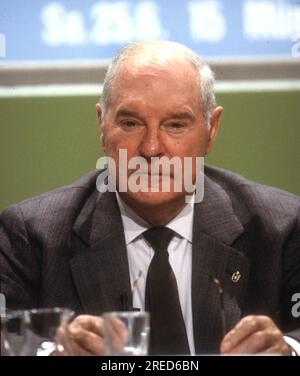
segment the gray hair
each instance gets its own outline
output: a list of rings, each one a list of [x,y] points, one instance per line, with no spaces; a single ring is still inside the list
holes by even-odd
[[[202,60],[198,55],[184,45],[175,42],[165,41],[145,41],[130,44],[122,49],[120,51],[114,58],[108,68],[104,80],[101,100],[102,116],[102,123],[111,100],[111,95],[113,83],[117,69],[118,69],[121,63],[129,57],[136,55],[139,50],[143,50],[147,45],[163,45],[167,48],[177,49],[177,52],[181,52],[184,57],[196,70],[198,74],[199,86],[199,99],[207,126],[210,127],[211,113],[216,105],[216,101],[214,91],[214,83],[215,81],[213,72],[207,63]]]

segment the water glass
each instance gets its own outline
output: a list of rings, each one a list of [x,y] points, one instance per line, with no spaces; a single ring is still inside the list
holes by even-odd
[[[104,338],[105,350],[107,355],[121,355],[126,356],[131,355],[140,356],[148,354],[148,348],[150,328],[150,318],[148,312],[126,311],[120,312],[108,312],[103,315],[104,323]]]
[[[1,355],[24,356],[39,356],[62,355],[72,355],[71,343],[68,334],[68,324],[73,316],[72,310],[61,308],[50,308],[48,309],[40,309],[17,311],[11,311],[5,316],[1,318]]]

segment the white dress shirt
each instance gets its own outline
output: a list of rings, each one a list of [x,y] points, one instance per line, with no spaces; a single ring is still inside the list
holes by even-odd
[[[191,354],[195,354],[192,311],[191,290],[192,250],[192,238],[193,218],[194,208],[193,204],[187,204],[181,212],[165,226],[175,231],[175,235],[170,242],[168,247],[169,259],[170,264],[174,272],[177,282],[180,303],[184,320]],[[145,291],[147,274],[150,263],[154,254],[154,251],[141,234],[152,226],[142,219],[129,207],[124,202],[117,193],[117,198],[120,209],[125,235],[128,257],[131,282],[131,286],[136,285],[133,294],[133,307],[145,310]]]
[[[165,226],[175,231],[175,235],[172,239],[168,247],[169,261],[176,277],[180,302],[184,320],[191,354],[194,355],[195,351],[193,327],[191,289],[192,265],[192,236],[194,207],[193,203],[186,205],[180,213]],[[128,258],[131,283],[131,286],[135,286],[133,293],[133,307],[145,311],[145,292],[147,273],[154,251],[151,247],[145,240],[141,234],[152,226],[141,218],[129,207],[124,202],[116,192],[117,200],[119,205],[124,229]],[[300,355],[300,346],[299,342],[289,337],[285,336],[286,341],[295,351],[297,355]]]

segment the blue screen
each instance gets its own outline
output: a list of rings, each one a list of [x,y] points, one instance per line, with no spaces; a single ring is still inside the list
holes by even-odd
[[[0,6],[0,59],[7,61],[92,59],[110,59],[121,47],[130,42],[146,39],[167,39],[181,42],[205,57],[270,57],[279,56],[288,57],[295,56],[300,50],[298,46],[300,39],[300,1],[292,0],[163,0],[102,1],[98,0],[73,1],[61,0],[56,1],[42,0],[29,1],[15,0],[2,0]]]

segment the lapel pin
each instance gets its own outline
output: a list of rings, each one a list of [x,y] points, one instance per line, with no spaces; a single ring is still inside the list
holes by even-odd
[[[241,277],[241,273],[238,271],[236,271],[232,274],[231,279],[233,283],[237,283],[240,279]]]

